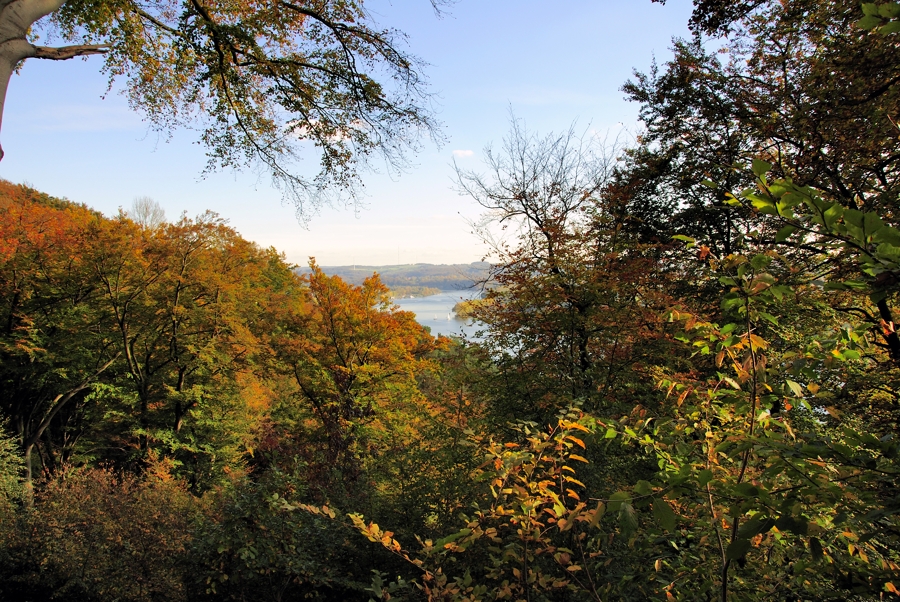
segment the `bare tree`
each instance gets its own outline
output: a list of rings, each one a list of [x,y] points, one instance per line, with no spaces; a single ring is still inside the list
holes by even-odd
[[[582,399],[589,406],[608,396],[613,375],[628,358],[617,347],[624,332],[623,323],[639,324],[631,314],[639,307],[634,303],[636,284],[618,281],[615,228],[610,228],[604,207],[604,193],[614,172],[616,150],[594,136],[578,135],[573,126],[563,133],[540,136],[529,132],[522,122],[513,118],[510,131],[499,150],[485,149],[486,174],[455,167],[459,191],[477,201],[487,212],[474,227],[492,249],[490,278],[499,286],[488,290],[488,302],[475,308],[473,315],[487,327],[486,345],[495,355],[499,365],[518,374],[522,407],[531,407],[531,418],[545,420],[540,399]]]
[[[131,209],[125,214],[131,219],[146,229],[156,229],[166,222],[165,212],[158,202],[148,196],[134,197]]]
[[[528,131],[524,123],[512,116],[510,131],[498,152],[489,146],[484,151],[484,162],[488,169],[488,174],[463,169],[453,160],[459,192],[472,198],[488,211],[473,225],[484,240],[498,253],[502,244],[491,236],[491,225],[511,226],[521,237],[521,244],[529,248],[531,254],[552,260],[561,233],[579,226],[586,216],[583,210],[596,201],[598,195],[608,182],[614,168],[616,145],[609,146],[595,136],[577,135],[574,124],[562,134],[551,133],[542,137]]]

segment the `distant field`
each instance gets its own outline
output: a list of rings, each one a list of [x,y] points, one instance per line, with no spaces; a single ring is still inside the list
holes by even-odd
[[[489,263],[475,262],[470,264],[444,264],[438,265],[421,263],[417,264],[381,266],[320,266],[326,274],[339,276],[343,279],[354,284],[359,284],[372,273],[377,272],[385,284],[400,296],[407,296],[412,288],[425,287],[442,291],[462,290],[470,287],[486,278],[489,270]],[[299,273],[307,273],[309,268],[298,268]]]

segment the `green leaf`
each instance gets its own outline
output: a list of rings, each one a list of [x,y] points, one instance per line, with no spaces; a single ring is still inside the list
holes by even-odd
[[[793,516],[785,515],[776,520],[775,525],[780,531],[785,531],[793,533],[797,535],[806,535],[808,530],[808,525],[807,521],[794,518]]]
[[[708,469],[704,469],[699,472],[698,477],[698,481],[701,487],[704,487],[712,480],[713,476],[712,471]]]
[[[740,384],[732,378],[730,377],[724,377],[724,379],[723,380],[733,388],[737,390],[740,390],[741,388]]]
[[[875,241],[889,244],[896,247],[900,247],[900,232],[895,228],[889,226],[885,226],[873,233]]]
[[[794,381],[790,380],[786,380],[787,385],[793,394],[797,397],[801,397],[803,394],[801,385]]]
[[[879,15],[879,6],[875,3],[863,3],[861,6],[864,15],[868,16],[871,15]]]
[[[876,247],[876,253],[879,259],[886,260],[895,263],[900,263],[900,247],[891,244],[881,243]]]
[[[782,285],[774,286],[769,290],[780,302],[785,295],[789,295],[793,293],[793,291],[790,286]]]
[[[452,543],[461,538],[470,534],[473,530],[466,528],[458,532],[438,540],[434,544],[435,549],[440,549],[447,545],[447,544]]]
[[[605,433],[604,438],[607,439],[612,439],[616,437],[617,433],[615,429],[610,427]]]
[[[882,4],[878,5],[878,14],[882,17],[886,19],[891,19],[900,16],[900,3],[894,2],[887,2]]]
[[[766,173],[772,168],[772,164],[762,160],[758,159],[753,159],[751,169],[754,174],[758,177],[762,177]]]
[[[830,230],[832,229],[834,225],[843,215],[843,207],[835,203],[834,202],[824,213],[825,226]]]
[[[743,305],[744,301],[740,296],[734,296],[730,297],[726,296],[721,303],[721,307],[726,310]]]
[[[725,453],[735,444],[731,441],[726,440],[721,443],[714,448],[717,453]]]
[[[634,492],[639,495],[649,495],[652,491],[652,484],[645,480],[639,480],[634,488]]]
[[[732,560],[736,560],[744,557],[751,547],[750,541],[746,539],[737,539],[729,545],[726,550],[726,558]]]
[[[761,514],[757,514],[740,526],[738,537],[745,539],[749,539],[761,533],[768,532],[775,524],[776,520],[770,517],[765,517]]]
[[[734,487],[734,491],[739,495],[746,497],[755,497],[759,495],[759,489],[755,486],[749,483],[740,483]]]
[[[870,294],[869,299],[873,304],[877,304],[888,296],[886,291],[877,291]]]
[[[714,182],[708,179],[706,180],[701,181],[701,184],[707,187],[713,189],[715,189],[719,186]]]
[[[755,254],[750,261],[750,265],[756,270],[760,270],[765,268],[772,262],[772,258],[767,255],[763,254]],[[774,282],[774,277],[769,274],[765,274],[768,278],[770,282]],[[763,273],[756,277],[763,277]]]
[[[769,199],[764,197],[760,197],[756,195],[752,195],[751,199],[752,205],[762,213],[772,215],[778,215],[778,212],[774,203]]]
[[[774,315],[764,312],[759,312],[759,316],[772,324],[776,326],[778,325],[778,319]]]
[[[630,494],[624,491],[620,491],[613,494],[610,498],[607,507],[610,512],[615,512],[620,510],[625,503],[630,504],[632,498]]]
[[[678,234],[680,235],[676,235],[672,236],[673,239],[683,241],[683,242],[694,243],[696,242],[696,240],[690,237],[683,235]]]
[[[782,228],[776,233],[775,238],[776,242],[783,242],[789,238],[797,229],[795,226],[790,226],[790,225]]]
[[[843,216],[846,223],[856,228],[863,229],[865,214],[859,210],[851,209],[843,209]]]
[[[867,212],[864,216],[863,225],[866,235],[870,236],[882,229],[884,225],[882,220],[875,212]]]
[[[661,498],[657,498],[653,500],[652,507],[653,516],[663,529],[670,532],[675,531],[676,521],[676,516],[668,502]]]
[[[900,32],[900,21],[892,21],[878,28],[878,32],[883,35]]]
[[[825,284],[824,289],[827,290],[849,290],[854,289],[861,290],[867,288],[868,284],[862,281],[847,281],[843,282],[835,281],[830,281]]]
[[[830,281],[824,284],[824,290],[847,290],[850,288],[842,282],[836,281]]]
[[[880,25],[883,21],[879,16],[875,15],[867,15],[861,19],[856,22],[856,26],[862,29],[866,30],[870,30]]]

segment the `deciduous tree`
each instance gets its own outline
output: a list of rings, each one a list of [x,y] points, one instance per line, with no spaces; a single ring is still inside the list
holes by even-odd
[[[274,181],[299,208],[326,199],[328,193],[352,191],[357,181],[357,168],[377,152],[394,168],[402,164],[405,150],[415,147],[422,132],[435,133],[420,63],[403,49],[403,33],[377,28],[361,0],[347,2],[332,0],[227,3],[190,0],[145,4],[137,2],[64,0],[2,0],[0,8],[0,119],[10,77],[17,66],[27,59],[61,60],[96,54],[105,55],[104,70],[113,78],[124,77],[129,101],[158,130],[169,131],[180,126],[196,129],[208,150],[209,168],[258,166],[271,173]],[[312,178],[300,174],[297,163],[309,146],[320,152],[320,171]],[[36,39],[53,34],[73,43],[67,47],[40,46]]]
[[[528,132],[521,123],[515,121],[501,151],[486,150],[487,175],[458,169],[459,188],[487,209],[483,224],[487,237],[498,230],[507,236],[495,240],[493,279],[498,286],[488,290],[488,302],[476,305],[473,315],[487,326],[487,343],[503,376],[498,382],[510,395],[510,410],[517,418],[548,419],[574,399],[581,399],[593,410],[616,396],[612,391],[626,381],[621,371],[636,365],[642,345],[654,337],[653,326],[662,280],[654,278],[657,260],[623,237],[617,215],[609,211],[605,198],[615,164],[610,150],[575,136],[573,132],[539,137]]]

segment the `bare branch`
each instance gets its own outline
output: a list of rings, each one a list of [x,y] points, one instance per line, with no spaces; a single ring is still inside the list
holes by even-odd
[[[61,47],[53,47],[35,46],[33,58],[56,60],[65,60],[81,56],[87,56],[107,53],[111,46],[107,44],[98,44],[96,45],[76,45]]]

